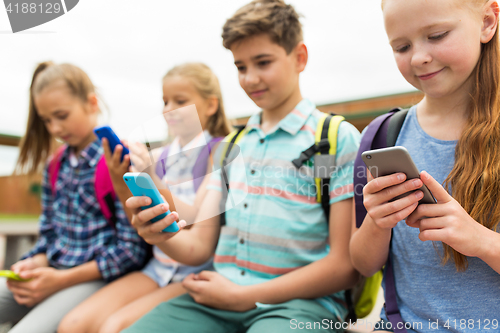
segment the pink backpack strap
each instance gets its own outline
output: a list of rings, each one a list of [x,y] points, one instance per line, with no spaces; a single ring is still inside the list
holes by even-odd
[[[111,179],[107,165],[105,159],[103,154],[96,165],[95,174],[95,179],[94,184],[96,197],[99,204],[102,212],[105,217],[114,229],[115,228],[117,219],[116,215],[116,211],[115,202],[116,196]]]
[[[62,155],[66,149],[68,147],[65,145],[61,145],[63,146],[58,147],[55,152],[52,156],[50,161],[49,162],[48,173],[49,171],[49,180],[51,187],[52,195],[55,196],[56,190],[56,183],[58,178],[58,174],[61,166],[61,161]]]

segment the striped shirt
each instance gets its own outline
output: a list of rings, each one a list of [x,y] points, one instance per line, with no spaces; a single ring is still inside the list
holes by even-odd
[[[40,253],[46,253],[50,266],[57,268],[71,268],[93,260],[97,262],[98,268],[104,280],[110,281],[132,270],[140,268],[144,263],[146,256],[146,245],[131,226],[117,197],[115,203],[117,220],[114,228],[105,218],[95,195],[94,181],[96,165],[103,153],[100,141],[96,140],[90,144],[76,158],[71,152],[71,148],[67,148],[62,154],[60,168],[55,186],[55,196],[53,195],[49,177],[48,166],[44,169],[42,184],[42,213],[40,217],[40,235],[34,248],[22,257],[30,257]]]
[[[291,162],[314,143],[316,128],[322,114],[310,100],[303,100],[268,133],[264,133],[260,126],[260,113],[250,118],[247,125],[248,131],[238,144],[242,158],[242,164],[230,163],[229,168],[230,195],[235,203],[234,208],[230,199],[226,204],[226,226],[222,227],[214,261],[215,270],[238,285],[248,285],[262,283],[307,265],[326,256],[329,251],[328,236],[328,225],[321,204],[316,201],[316,188],[313,176],[313,165],[309,162],[297,170]],[[360,134],[350,123],[342,122],[339,129],[337,155],[336,161],[337,169],[330,183],[330,204],[353,197],[353,164],[359,144]],[[341,318],[345,315],[345,308],[329,297],[319,301]],[[221,190],[221,171],[213,173],[208,189]],[[233,148],[231,154],[237,154],[238,150]],[[334,295],[343,298],[343,292]]]

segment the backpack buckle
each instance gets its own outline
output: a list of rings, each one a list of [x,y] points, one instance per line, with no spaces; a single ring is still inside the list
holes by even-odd
[[[333,173],[336,172],[336,155],[327,155],[324,154],[320,155],[314,155],[314,178],[326,179],[331,178]]]

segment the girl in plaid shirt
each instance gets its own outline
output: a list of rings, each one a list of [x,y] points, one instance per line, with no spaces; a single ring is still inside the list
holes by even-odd
[[[113,226],[103,215],[95,194],[94,181],[96,165],[103,153],[100,143],[93,132],[100,111],[94,86],[87,75],[78,67],[68,64],[41,63],[35,71],[30,90],[30,109],[26,135],[22,141],[18,163],[18,171],[38,172],[42,164],[53,150],[56,138],[65,142],[66,146],[60,154],[60,167],[53,191],[49,174],[49,164],[44,168],[42,186],[42,213],[40,217],[40,235],[35,247],[10,268],[29,282],[10,281],[0,283],[0,323],[8,322],[17,323],[10,332],[55,332],[60,321],[66,313],[103,286],[107,282],[142,266],[146,257],[146,245],[131,226],[119,200],[115,199],[116,221]]]
[[[211,166],[206,143],[214,144],[230,132],[226,121],[218,79],[208,66],[200,63],[187,63],[172,68],[163,79],[164,117],[168,124],[169,131],[175,138],[170,145],[151,152],[156,163],[151,163],[148,150],[143,144],[129,143],[133,165],[132,171],[147,171],[160,188],[168,184],[169,192],[164,192],[175,216],[179,212],[183,217],[196,210],[189,208],[203,197],[205,192],[205,183],[199,184],[204,176],[197,178],[196,164]],[[187,292],[181,285],[183,278],[192,273],[212,269],[212,260],[195,267],[181,264],[171,259],[155,246],[153,250],[153,257],[142,271],[129,274],[110,284],[100,290],[73,310],[64,318],[59,327],[59,332],[118,332],[129,326],[160,303]],[[107,161],[117,194],[124,203],[131,195],[122,178],[129,166],[129,155],[120,163],[122,147],[117,146],[112,157],[104,143]],[[174,198],[168,197],[171,192]]]

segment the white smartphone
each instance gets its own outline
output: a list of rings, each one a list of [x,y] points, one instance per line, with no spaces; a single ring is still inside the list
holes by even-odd
[[[362,152],[362,158],[365,164],[372,175],[375,178],[401,172],[407,175],[407,180],[418,178],[420,173],[407,150],[401,146],[390,147]],[[428,204],[437,203],[431,193],[424,184],[420,189],[424,193],[424,197],[418,202]],[[406,196],[415,191],[410,191],[394,198],[390,202]]]

